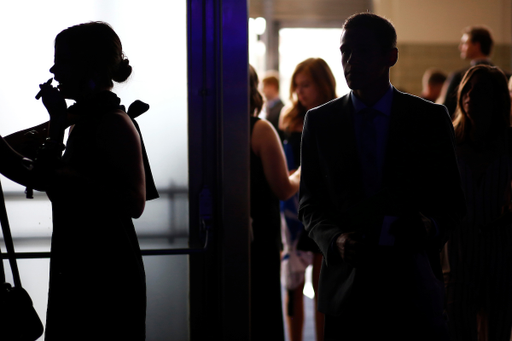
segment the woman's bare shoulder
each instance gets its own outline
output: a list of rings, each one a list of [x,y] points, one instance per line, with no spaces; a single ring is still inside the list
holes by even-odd
[[[259,156],[261,151],[270,145],[272,145],[275,141],[279,139],[277,133],[275,129],[269,121],[263,120],[258,120],[254,125],[252,134],[251,139],[251,147],[255,154]]]
[[[105,141],[116,142],[134,140],[139,139],[139,136],[134,124],[133,124],[132,120],[124,111],[119,109],[120,110],[114,110],[109,112],[103,116],[99,124],[98,130],[99,138]]]

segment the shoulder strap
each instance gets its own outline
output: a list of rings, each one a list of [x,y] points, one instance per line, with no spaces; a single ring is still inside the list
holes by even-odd
[[[252,134],[254,126],[260,119],[259,117],[251,116],[250,117],[250,136],[252,136]]]
[[[149,110],[150,106],[146,103],[139,100],[136,100],[131,104],[126,112],[131,119],[140,137],[142,151],[143,163],[145,172],[146,190],[146,200],[150,200],[154,199],[159,198],[159,196],[154,180],[149,162],[148,156],[146,150],[142,136],[142,133],[138,124],[135,119],[142,114]],[[125,110],[123,105],[121,109]]]
[[[21,288],[21,281],[16,261],[14,247],[9,224],[2,187],[0,182],[0,222],[2,229],[4,240],[6,247],[11,269],[13,275],[14,283],[15,287]],[[3,270],[2,273],[5,283],[5,273]],[[2,266],[3,269],[3,263]]]

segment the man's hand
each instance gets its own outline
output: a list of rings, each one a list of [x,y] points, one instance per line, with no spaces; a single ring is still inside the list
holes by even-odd
[[[337,249],[343,260],[345,262],[352,266],[355,266],[361,263],[365,254],[365,245],[361,234],[357,232],[350,232],[348,233],[344,233],[339,236],[336,241],[336,245]]]

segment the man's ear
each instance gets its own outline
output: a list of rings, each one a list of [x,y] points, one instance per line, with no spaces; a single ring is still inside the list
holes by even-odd
[[[478,51],[482,54],[483,54],[481,47],[481,43],[478,41],[474,42],[471,43],[474,44],[476,46]]]
[[[398,48],[395,47],[391,49],[389,53],[388,60],[389,67],[391,67],[395,65],[397,63],[398,59]]]

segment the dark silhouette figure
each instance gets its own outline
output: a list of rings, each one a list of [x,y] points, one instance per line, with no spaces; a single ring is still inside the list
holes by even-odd
[[[297,65],[292,76],[290,87],[290,94],[291,106],[284,109],[280,118],[280,127],[286,137],[284,147],[288,162],[288,166],[296,170],[300,165],[300,147],[304,117],[307,111],[336,98],[336,82],[331,70],[326,62],[320,58],[308,58]],[[282,204],[282,208],[286,222],[284,235],[290,237],[285,239],[285,256],[290,258],[289,266],[297,273],[300,269],[293,269],[293,264],[300,265],[302,269],[309,261],[313,266],[312,272],[313,276],[312,280],[313,288],[317,293],[322,256],[317,246],[304,230],[304,226],[297,217],[298,203],[298,194]],[[286,320],[291,341],[302,341],[304,322],[304,305],[303,301],[304,271],[294,275],[295,280],[291,283],[287,283],[286,308],[287,306]],[[315,328],[317,340],[323,340],[323,329],[324,321],[323,314],[315,310]],[[301,262],[293,261],[293,257],[301,258]],[[319,297],[315,294],[315,306]]]
[[[444,258],[443,267],[447,292],[447,309],[452,340],[509,340],[512,326],[512,250],[512,222],[510,210],[512,171],[512,131],[510,127],[510,113],[511,103],[505,74],[499,68],[482,65],[478,65],[468,70],[461,83],[458,98],[458,105],[454,120],[456,139],[456,151],[468,208],[467,218],[448,240],[443,254]]]
[[[120,39],[107,23],[93,22],[71,27],[58,34],[55,40],[55,61],[50,71],[59,85],[55,89],[50,82],[41,85],[39,94],[50,115],[50,122],[12,135],[0,141],[0,152],[3,161],[0,170],[4,175],[28,187],[46,191],[52,203],[53,223],[49,294],[46,329],[46,340],[145,340],[146,291],[144,267],[132,219],[137,218],[143,213],[146,200],[157,196],[152,179],[145,181],[151,176],[140,135],[133,121],[124,111],[119,99],[111,90],[114,82],[123,82],[130,76],[132,68],[124,56]],[[133,117],[147,110],[147,106],[140,102],[130,108]],[[71,125],[70,134],[62,156],[64,130]],[[74,99],[76,103],[68,108],[64,99]],[[31,156],[33,160],[27,159],[21,153]],[[35,148],[43,138],[44,144]],[[5,141],[12,143],[13,150]]]
[[[298,191],[300,176],[300,169],[289,175],[283,149],[275,128],[268,121],[260,119],[256,116],[260,113],[264,100],[258,90],[258,77],[253,67],[249,66],[250,82],[250,129],[251,133],[250,142],[250,209],[252,238],[251,247],[251,330],[252,340],[284,341],[284,335],[280,278],[280,254],[281,244],[279,200],[286,200]]]
[[[396,33],[392,23],[381,17],[368,12],[349,17],[343,27],[340,48],[344,73],[352,93],[308,111],[303,130],[299,216],[324,256],[319,287],[318,309],[325,314],[325,340],[445,340],[449,337],[444,313],[444,292],[439,257],[439,252],[451,230],[458,225],[466,209],[455,156],[453,127],[444,107],[397,90],[389,83],[389,69],[397,62]]]

